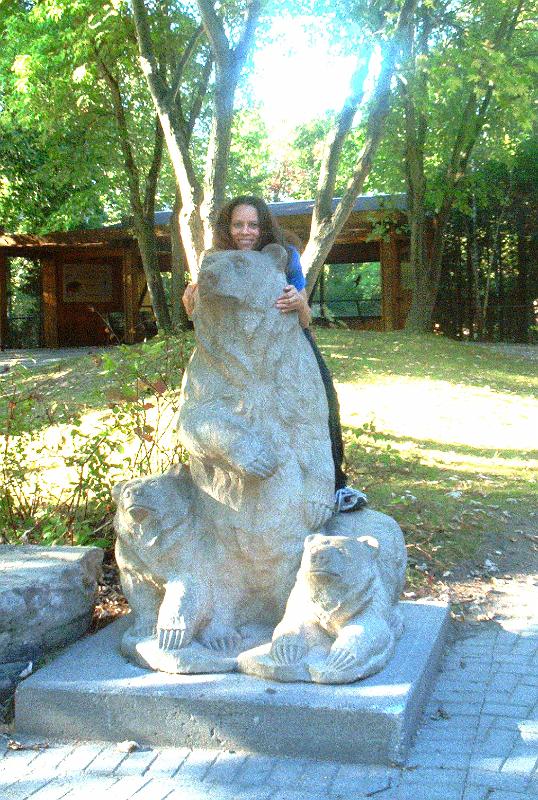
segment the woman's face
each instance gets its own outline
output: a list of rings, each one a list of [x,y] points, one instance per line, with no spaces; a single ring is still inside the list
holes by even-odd
[[[260,237],[260,224],[257,209],[250,205],[241,204],[234,208],[231,215],[230,226],[230,235],[236,249],[241,250],[254,250],[259,241]]]

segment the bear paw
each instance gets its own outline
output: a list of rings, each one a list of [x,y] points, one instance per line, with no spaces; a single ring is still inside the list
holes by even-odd
[[[308,647],[301,637],[294,635],[283,635],[272,642],[270,653],[271,657],[275,664],[280,665],[290,665],[297,664],[303,660],[308,653]]]
[[[333,513],[333,508],[320,501],[307,501],[305,509],[305,516],[308,527],[312,530],[316,530],[322,527],[331,517]]]
[[[223,624],[210,623],[198,637],[198,641],[207,648],[213,651],[225,654],[238,649],[241,647],[243,639],[241,635],[234,627]]]
[[[166,651],[179,650],[185,642],[185,628],[166,628],[160,627],[158,630],[158,643],[159,649]]]
[[[328,658],[321,668],[310,668],[312,682],[327,684],[336,684],[354,682],[363,676],[363,671],[354,654],[344,649],[332,649]]]

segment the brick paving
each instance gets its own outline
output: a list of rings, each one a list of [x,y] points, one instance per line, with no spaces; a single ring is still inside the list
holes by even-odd
[[[243,752],[179,748],[139,748],[130,753],[121,752],[116,745],[108,743],[50,743],[46,750],[8,749],[8,736],[0,737],[0,800],[210,800],[440,800],[535,800],[538,796],[538,575],[505,582],[504,592],[510,599],[510,613],[493,622],[460,627],[456,640],[449,647],[408,759],[403,767],[374,767],[292,758],[280,758]]]

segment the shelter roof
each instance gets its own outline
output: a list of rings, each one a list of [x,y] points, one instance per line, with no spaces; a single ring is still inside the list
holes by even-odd
[[[0,251],[8,255],[22,255],[37,256],[54,250],[69,247],[119,247],[130,244],[135,239],[131,218],[116,224],[94,229],[84,229],[69,231],[53,232],[45,234],[12,234],[0,232]],[[357,196],[352,212],[373,212],[396,211],[401,213],[407,211],[407,197],[404,193],[391,195],[376,195],[370,194]],[[277,218],[308,217],[313,212],[314,200],[307,201],[289,201],[268,203]],[[155,217],[156,234],[161,238],[169,236],[168,228],[172,211],[168,209],[156,212]],[[333,207],[337,205],[339,198],[334,198]]]

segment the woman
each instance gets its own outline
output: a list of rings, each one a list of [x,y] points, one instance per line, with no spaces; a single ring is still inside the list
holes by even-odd
[[[224,206],[218,216],[215,228],[215,250],[262,250],[267,244],[278,243],[285,247],[288,253],[287,277],[288,283],[274,305],[283,313],[297,312],[300,323],[317,360],[326,393],[329,409],[329,428],[335,472],[335,510],[342,512],[356,511],[367,503],[367,498],[363,493],[347,486],[347,479],[342,467],[344,453],[337,395],[327,366],[308,328],[311,318],[311,313],[305,288],[306,282],[303,274],[298,250],[286,241],[286,237],[266,204],[261,198],[246,195],[237,197]],[[189,284],[184,292],[183,301],[188,315],[193,313],[197,284]]]

